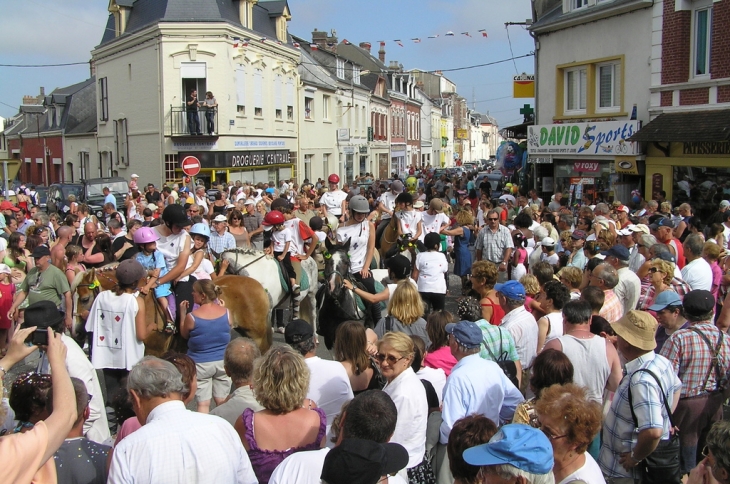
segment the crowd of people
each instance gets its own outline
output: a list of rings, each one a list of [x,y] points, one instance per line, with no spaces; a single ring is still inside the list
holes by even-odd
[[[730,367],[730,308],[724,304],[730,285],[730,201],[720,201],[717,213],[702,223],[685,203],[675,212],[663,199],[578,205],[556,192],[546,204],[535,190],[476,184],[474,173],[436,175],[426,167],[401,179],[377,180],[368,174],[344,185],[337,174],[315,181],[220,185],[211,197],[204,186],[140,186],[134,174],[123,205],[107,190],[103,218],[69,197],[65,213],[45,214],[29,195],[0,203],[0,369],[9,396],[0,408],[0,452],[8,482],[119,483],[133,482],[346,483],[680,483],[730,483],[730,425],[723,418]],[[311,257],[324,269],[327,242],[346,246],[350,270],[342,283],[367,305],[372,324],[344,320],[333,333],[331,360],[323,358],[317,328],[300,318],[275,326],[285,339],[263,353],[253,340],[233,334],[230,311],[220,301],[216,279],[227,272],[222,253],[239,248],[258,250],[278,259],[294,296],[299,290],[297,263]],[[114,263],[115,286],[109,290],[96,289],[90,310],[74,300],[82,272]],[[188,351],[146,357],[146,341],[156,331],[180,334]],[[11,369],[39,349],[37,369],[10,379]],[[399,238],[410,242],[405,251],[380,246],[389,227]],[[150,300],[166,315],[162,331],[145,313]],[[387,280],[374,281],[378,263],[388,271]],[[457,298],[456,311],[446,310],[447,297]],[[460,293],[450,282],[452,275],[462,282]]]

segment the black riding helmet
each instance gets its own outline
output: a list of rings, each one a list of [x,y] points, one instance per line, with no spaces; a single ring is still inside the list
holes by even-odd
[[[171,204],[165,208],[162,214],[162,219],[166,226],[170,229],[174,226],[185,227],[191,224],[192,222],[187,216],[184,209],[181,205]]]
[[[413,198],[411,194],[407,192],[402,192],[396,197],[395,202],[397,204],[404,203],[407,205],[412,205],[413,203]]]

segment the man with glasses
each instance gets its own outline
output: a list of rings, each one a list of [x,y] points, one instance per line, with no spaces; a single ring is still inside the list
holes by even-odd
[[[189,218],[200,215],[200,208],[198,205],[194,204],[190,204],[186,209],[186,213]]]
[[[58,308],[69,308],[65,313],[65,324],[67,329],[72,329],[72,320],[73,306],[69,284],[65,274],[58,268],[51,264],[51,253],[47,246],[41,245],[34,248],[32,254],[35,264],[21,284],[20,289],[16,294],[8,314],[8,318],[13,321],[17,319],[17,309],[27,297],[30,305],[43,300],[51,301]]]
[[[225,215],[219,214],[213,219],[212,224],[211,236],[208,242],[208,247],[215,257],[217,257],[225,251],[236,247],[235,237],[227,230],[227,220]]]
[[[657,241],[668,246],[669,246],[670,252],[675,256],[679,269],[683,268],[685,264],[685,258],[683,246],[680,241],[673,236],[674,227],[672,222],[669,218],[663,217],[658,219],[653,223],[649,225],[652,235],[655,235]]]
[[[681,297],[675,292],[668,290],[660,293],[648,309],[655,312],[657,320],[659,324],[655,337],[657,344],[655,352],[659,353],[663,346],[670,336],[680,329],[684,329],[689,327],[689,323],[684,316]]]
[[[637,275],[628,268],[630,253],[628,249],[623,245],[615,245],[608,250],[601,253],[605,258],[605,263],[609,264],[616,270],[618,278],[618,282],[614,289],[614,292],[623,305],[623,314],[627,314],[629,310],[636,309],[641,290],[641,281]],[[625,234],[619,229],[618,234]]]
[[[686,484],[708,484],[713,482],[713,477],[719,484],[726,484],[730,483],[730,422],[722,421],[714,424],[710,430],[707,437],[707,444],[703,449],[702,454],[704,458],[690,474]]]
[[[640,463],[656,449],[660,442],[670,440],[670,421],[664,403],[664,398],[673,412],[676,407],[683,384],[674,372],[671,362],[664,357],[653,352],[656,346],[654,337],[657,326],[656,320],[647,312],[633,310],[611,325],[617,335],[617,350],[626,360],[625,369],[626,375],[619,385],[603,425],[601,450],[599,456],[599,464],[609,484],[633,484],[641,479]],[[677,479],[666,482],[679,482],[679,466],[673,470]],[[656,375],[658,381],[649,373],[645,369]]]
[[[514,246],[510,231],[507,227],[500,225],[499,220],[499,213],[495,210],[489,210],[487,214],[487,224],[480,231],[477,236],[475,245],[476,251],[476,260],[486,260],[491,262],[498,267],[498,282],[503,282],[507,280],[507,270]]]
[[[605,262],[598,265],[591,273],[589,277],[589,285],[599,287],[604,293],[604,304],[599,315],[611,323],[619,320],[624,314],[624,310],[623,305],[613,290],[617,285],[619,280],[616,268]]]

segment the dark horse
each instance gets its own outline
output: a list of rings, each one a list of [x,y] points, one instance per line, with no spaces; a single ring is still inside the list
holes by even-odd
[[[369,311],[358,308],[358,299],[353,292],[344,287],[343,282],[346,279],[362,288],[362,286],[351,278],[350,271],[350,261],[348,255],[350,243],[349,239],[343,244],[333,244],[328,238],[325,242],[327,251],[324,255],[325,263],[324,273],[325,283],[321,285],[316,295],[318,319],[319,323],[317,333],[324,337],[326,348],[331,349],[333,345],[337,327],[342,322],[351,320],[362,321],[368,326],[372,327],[376,323],[365,319],[371,319]]]

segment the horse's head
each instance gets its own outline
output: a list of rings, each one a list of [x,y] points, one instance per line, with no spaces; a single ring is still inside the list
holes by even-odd
[[[95,296],[99,291],[100,287],[99,283],[96,279],[96,270],[93,268],[85,272],[81,272],[76,275],[71,285],[71,292],[75,290],[78,298],[78,304],[77,313],[80,313],[81,311],[90,309],[92,303]]]
[[[328,292],[335,297],[339,296],[343,286],[344,279],[349,278],[350,264],[348,253],[350,245],[350,238],[344,244],[333,244],[328,237],[325,241],[327,251],[324,255],[325,261],[324,275],[328,285]]]

